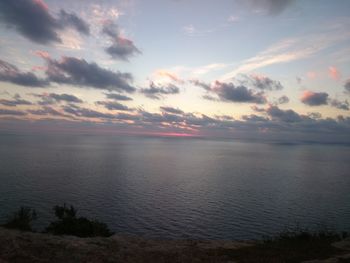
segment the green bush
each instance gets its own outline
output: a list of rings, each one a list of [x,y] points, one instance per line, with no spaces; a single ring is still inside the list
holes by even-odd
[[[47,232],[57,235],[72,235],[80,237],[92,237],[99,236],[108,237],[114,234],[108,229],[107,225],[103,223],[96,220],[90,220],[84,217],[77,217],[77,213],[76,209],[72,206],[68,208],[65,204],[62,206],[56,206],[53,208],[56,216],[58,220],[51,223],[46,229]]]
[[[20,209],[11,216],[13,217],[9,217],[7,221],[3,226],[7,228],[16,229],[18,229],[22,231],[32,231],[32,221],[36,220],[37,216],[36,211],[33,209],[26,207],[20,207]]]

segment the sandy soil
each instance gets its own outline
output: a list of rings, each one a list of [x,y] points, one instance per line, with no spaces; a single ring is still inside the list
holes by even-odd
[[[216,253],[217,249],[232,250],[252,245],[247,242],[221,241],[170,240],[156,240],[130,236],[123,236],[115,235],[109,238],[81,238],[70,236],[55,236],[46,234],[22,232],[0,228],[0,263],[9,262],[103,262],[193,262],[233,262],[223,256]]]

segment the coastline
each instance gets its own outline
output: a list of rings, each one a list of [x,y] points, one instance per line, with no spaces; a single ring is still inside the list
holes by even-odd
[[[240,253],[248,250],[252,253],[259,252],[259,241],[249,241],[245,242],[224,240],[179,240],[149,239],[135,236],[115,235],[108,237],[81,238],[72,236],[57,236],[48,234],[27,232],[21,232],[17,230],[11,230],[0,227],[0,262],[67,262],[141,262],[256,262],[248,258],[244,258],[244,253]],[[319,260],[308,259],[306,262],[349,262],[350,258],[350,239],[346,239],[332,244],[335,254],[330,257],[323,258]],[[261,262],[268,262],[261,258]],[[274,260],[270,262],[283,262]],[[320,254],[322,249],[320,246]]]
[[[81,238],[73,236],[58,236],[40,233],[24,232],[7,229],[0,227],[0,263],[11,262],[106,262],[187,262],[209,262],[225,262],[225,256],[215,255],[214,250],[233,250],[251,246],[253,242],[224,241],[186,240],[180,240],[148,239],[130,235],[120,235],[116,234],[110,237]]]

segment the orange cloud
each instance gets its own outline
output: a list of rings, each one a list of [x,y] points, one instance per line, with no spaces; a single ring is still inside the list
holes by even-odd
[[[311,91],[307,90],[303,92],[300,99],[303,101],[308,99],[312,97],[312,95],[313,97],[315,93]]]
[[[184,81],[174,73],[170,72],[166,70],[157,70],[155,73],[156,76],[161,77],[165,77],[173,81],[180,83],[184,83]]]

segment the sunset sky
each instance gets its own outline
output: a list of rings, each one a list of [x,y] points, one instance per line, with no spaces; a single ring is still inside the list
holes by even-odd
[[[295,139],[343,142],[350,142],[350,15],[350,1],[304,0],[225,0],[219,1],[187,0],[102,0],[98,1],[88,0],[0,0],[0,132],[81,132],[121,134],[142,134],[260,139]]]

